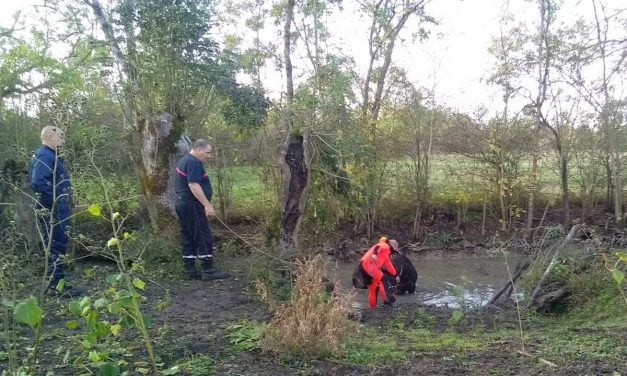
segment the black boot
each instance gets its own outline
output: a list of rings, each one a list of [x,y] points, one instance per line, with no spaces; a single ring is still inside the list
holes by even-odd
[[[221,279],[225,279],[231,277],[230,273],[220,271],[214,268],[213,263],[213,258],[202,259],[202,275],[201,279],[205,281],[212,280]]]
[[[85,294],[84,290],[73,286],[69,284],[64,282],[62,286],[59,286],[59,281],[52,281],[46,290],[46,293],[48,296],[60,298],[76,298],[81,296]]]
[[[182,261],[184,261],[184,270],[185,278],[189,280],[196,280],[201,279],[201,275],[200,274],[196,269],[195,263],[195,259],[190,259],[186,258]]]

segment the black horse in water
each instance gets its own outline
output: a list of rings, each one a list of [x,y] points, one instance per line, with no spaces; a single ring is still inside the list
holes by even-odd
[[[409,258],[405,255],[399,252],[394,252],[390,258],[390,259],[400,278],[400,282],[397,284],[394,276],[392,276],[383,269],[384,274],[383,281],[386,291],[392,292],[396,295],[401,295],[407,293],[412,294],[415,292],[417,277],[417,271]],[[355,288],[364,289],[371,283],[372,279],[358,264],[353,273],[352,281]]]

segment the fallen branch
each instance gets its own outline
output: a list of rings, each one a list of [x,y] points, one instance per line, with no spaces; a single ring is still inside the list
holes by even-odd
[[[565,298],[570,295],[570,291],[565,287],[559,289],[543,295],[537,298],[537,299],[534,303],[538,311],[546,313],[552,310],[553,306]]]
[[[552,367],[558,367],[558,365],[552,362],[540,357],[535,356],[525,351],[517,350],[513,350],[517,353],[524,356],[529,357],[533,359],[537,359],[539,362],[543,363]]]
[[[494,294],[488,303],[488,305],[493,304],[497,301],[502,294],[510,288],[513,289],[513,285],[515,282],[523,273],[529,266],[529,262],[525,262],[524,264],[520,264],[518,265],[514,274],[512,277],[505,285],[501,290]],[[509,291],[508,296],[512,293]]]
[[[537,295],[542,287],[543,284],[547,276],[548,276],[558,260],[560,252],[565,246],[574,236],[580,228],[580,224],[576,224],[578,225],[573,226],[564,240],[556,249],[548,266],[530,297],[529,302],[526,308],[530,308],[533,304]]]

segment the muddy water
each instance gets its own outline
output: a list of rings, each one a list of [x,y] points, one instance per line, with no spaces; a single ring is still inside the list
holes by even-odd
[[[416,294],[397,296],[397,304],[410,303],[416,303],[441,306],[458,307],[462,304],[471,307],[485,305],[496,291],[503,287],[509,278],[504,257],[440,258],[433,259],[410,256],[418,274]],[[354,306],[360,308],[367,307],[367,291],[352,288],[352,274],[356,263],[350,264],[335,263],[328,265],[327,272],[330,277],[340,282],[342,290],[351,290],[355,292]],[[513,271],[520,258],[509,258],[510,271]]]

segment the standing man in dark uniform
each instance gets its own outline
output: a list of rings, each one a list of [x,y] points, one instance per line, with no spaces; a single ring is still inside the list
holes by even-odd
[[[57,154],[65,141],[63,130],[53,126],[47,126],[42,129],[41,136],[42,144],[35,152],[31,160],[29,168],[29,179],[31,187],[37,195],[38,223],[42,235],[44,250],[50,245],[48,259],[48,276],[49,280],[48,293],[59,294],[64,297],[68,297],[80,295],[80,290],[72,288],[69,284],[58,285],[60,280],[65,278],[65,272],[63,256],[65,256],[68,242],[67,230],[70,220],[70,211],[71,189],[70,180],[65,167],[64,159]]]
[[[212,196],[212,187],[208,176],[202,164],[211,158],[212,152],[212,147],[207,140],[199,139],[192,144],[192,150],[175,164],[175,172],[176,212],[180,221],[181,228],[182,253],[184,264],[184,271],[187,279],[200,279],[205,280],[224,279],[230,277],[229,273],[218,271],[213,265],[213,238],[210,231],[207,217],[215,215],[214,206],[210,203]],[[196,266],[196,259],[200,260],[202,273],[198,273]]]

